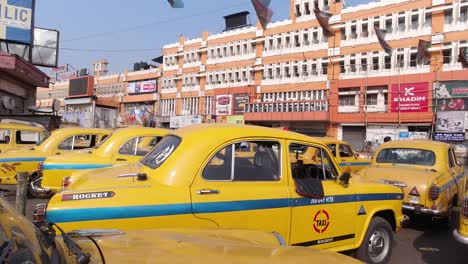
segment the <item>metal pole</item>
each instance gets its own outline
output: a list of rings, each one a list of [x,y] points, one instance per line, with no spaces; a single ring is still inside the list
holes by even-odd
[[[16,207],[19,212],[23,215],[26,215],[26,211],[27,191],[29,176],[30,175],[26,172],[19,172],[17,175],[17,181],[16,202]]]

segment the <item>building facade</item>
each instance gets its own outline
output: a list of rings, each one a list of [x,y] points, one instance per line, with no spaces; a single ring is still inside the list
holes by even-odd
[[[160,84],[160,108],[158,114],[165,125],[174,128],[187,124],[202,122],[217,122],[250,123],[274,127],[286,127],[291,130],[315,136],[332,136],[349,141],[358,150],[377,147],[386,135],[394,139],[427,138],[435,131],[436,120],[435,115],[453,96],[464,100],[468,93],[443,97],[439,94],[447,87],[457,86],[450,91],[461,91],[468,86],[468,72],[458,61],[460,48],[467,47],[468,23],[468,0],[429,0],[413,1],[393,0],[379,1],[357,6],[344,8],[342,1],[316,0],[290,0],[290,18],[284,21],[272,22],[264,31],[260,25],[248,26],[211,35],[204,31],[198,39],[186,39],[182,36],[177,42],[163,46],[162,78]],[[314,6],[331,13],[330,25],[334,36],[326,37],[314,15]],[[431,42],[429,50],[430,58],[422,63],[417,60],[417,48],[419,39]],[[385,38],[393,49],[392,55],[387,54],[380,46],[373,26],[386,30]]]

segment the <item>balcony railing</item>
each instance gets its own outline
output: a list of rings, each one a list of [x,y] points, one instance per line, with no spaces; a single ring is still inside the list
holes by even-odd
[[[245,108],[245,112],[249,113],[253,113],[284,112],[324,112],[328,111],[328,100],[305,100],[303,101],[293,101],[271,102],[266,102],[252,103],[246,104]]]

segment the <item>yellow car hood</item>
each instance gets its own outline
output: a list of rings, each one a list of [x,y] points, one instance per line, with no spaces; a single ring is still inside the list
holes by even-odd
[[[220,263],[247,263],[309,263],[313,262],[322,263],[360,263],[359,261],[337,253],[302,247],[283,247],[274,235],[261,231],[249,230],[201,229],[186,229],[129,231],[121,235],[94,237],[107,263],[148,263],[152,262],[165,263]]]

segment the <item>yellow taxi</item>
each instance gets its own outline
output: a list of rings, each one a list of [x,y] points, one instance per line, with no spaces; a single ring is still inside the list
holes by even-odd
[[[86,148],[90,148],[96,146],[103,138],[111,133],[111,131],[106,129],[86,128],[61,128],[53,131],[50,135],[39,142],[35,146],[23,149],[11,150],[0,154],[0,184],[16,184],[16,174],[19,172],[28,172],[31,176],[31,180],[35,180],[40,177],[37,173],[41,163],[44,161],[47,156],[56,155],[60,155],[66,152]]]
[[[358,172],[361,178],[372,180],[397,186],[401,188],[405,193],[405,197],[403,203],[403,210],[410,213],[417,214],[425,214],[446,220],[449,225],[453,207],[460,204],[465,186],[465,179],[463,167],[457,160],[454,150],[450,144],[426,140],[409,140],[407,141],[393,141],[382,144],[377,150],[372,161],[371,166]]]
[[[453,234],[456,240],[461,243],[466,244],[468,245],[468,194],[465,194],[464,198],[462,202],[459,219],[459,227],[453,231]]]
[[[13,149],[29,147],[33,146],[47,136],[48,132],[44,127],[23,124],[9,123],[0,123],[0,152],[4,152],[8,150]]]
[[[200,124],[174,130],[160,141],[139,163],[93,170],[80,176],[68,189],[57,194],[49,201],[45,216],[49,222],[58,224],[66,230],[86,228],[99,228],[142,229],[182,227],[220,227],[274,231],[280,234],[288,245],[309,246],[336,251],[355,250],[357,258],[368,263],[385,263],[391,257],[393,232],[397,231],[405,218],[401,212],[403,195],[401,190],[394,186],[351,179],[349,173],[342,172],[323,140],[287,131],[256,126],[225,124]],[[319,163],[301,159],[297,149],[307,152],[307,148],[317,151]],[[250,145],[255,152],[252,158],[239,151],[243,145]]]
[[[371,163],[371,159],[365,158],[360,157],[360,155],[352,149],[351,145],[344,141],[338,140],[331,138],[325,138],[324,141],[327,146],[331,151],[333,155],[337,161],[340,168],[344,171],[351,172],[355,172],[360,170],[370,165]]]
[[[75,152],[57,156],[49,156],[43,163],[41,174],[42,176],[41,189],[55,193],[61,190],[64,184],[63,180],[66,179],[65,186],[69,184],[69,177],[75,171],[109,167],[115,165],[122,164],[135,163],[150,151],[168,132],[168,130],[156,128],[140,127],[129,127],[115,130],[112,134],[105,139],[98,147],[86,152]]]
[[[331,252],[286,246],[282,237],[278,233],[248,230],[209,228],[211,229],[171,229],[130,231],[110,230],[106,229],[78,230],[65,234],[57,235],[52,226],[45,223],[40,229],[34,225],[29,220],[22,216],[10,205],[4,199],[0,198],[0,245],[0,262],[5,263],[35,263],[39,264],[60,263],[201,263],[219,263],[220,258],[232,263],[308,263],[312,260],[321,263],[339,264],[344,263],[360,263],[349,257]],[[59,233],[60,227],[55,226]]]

